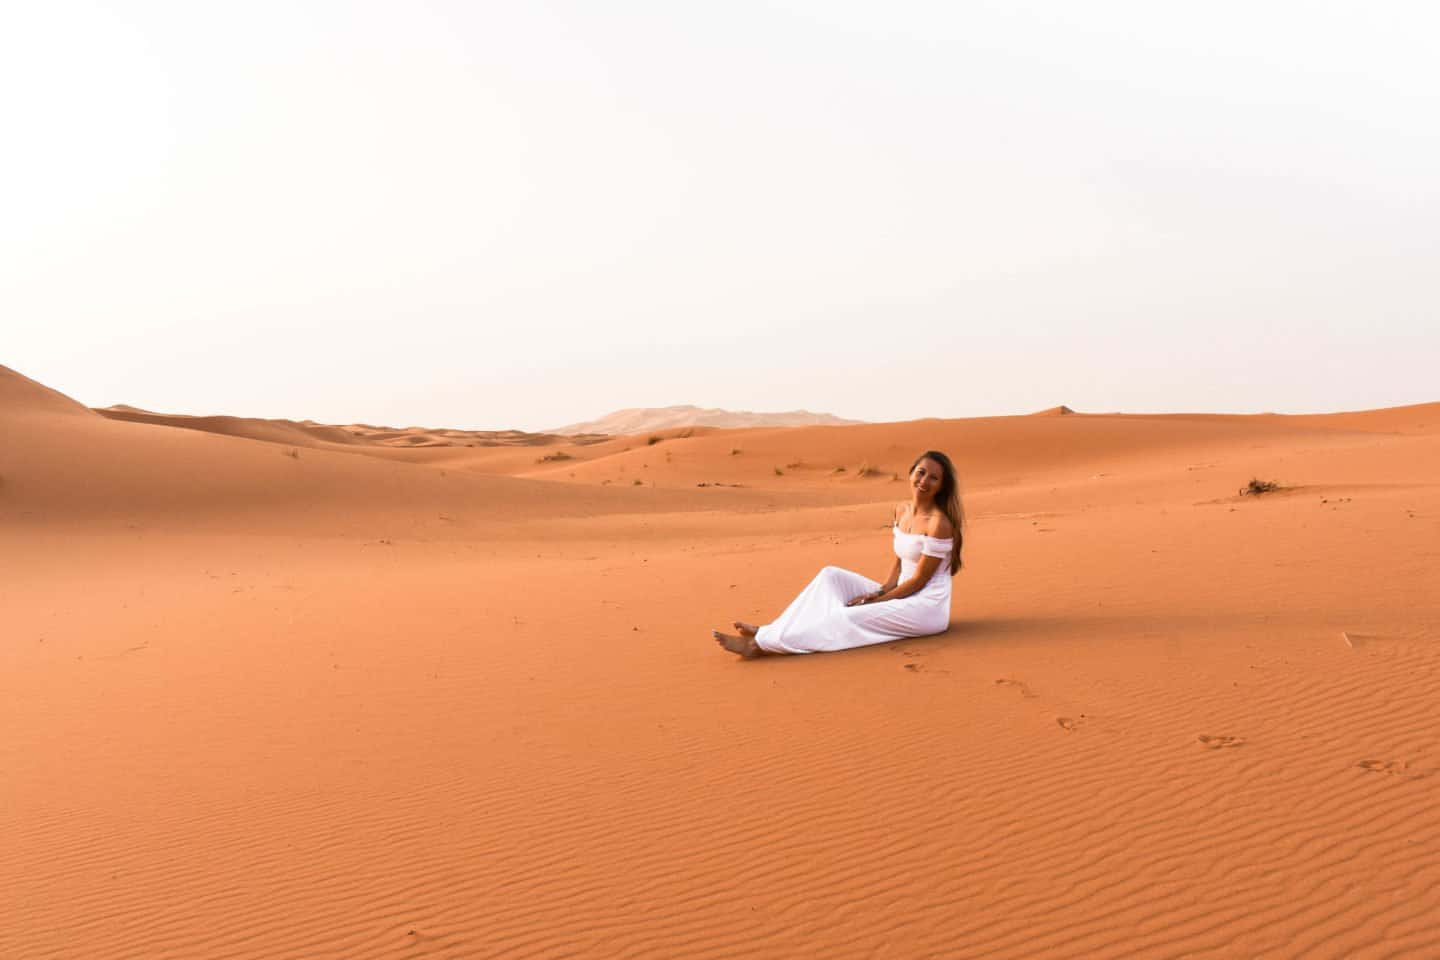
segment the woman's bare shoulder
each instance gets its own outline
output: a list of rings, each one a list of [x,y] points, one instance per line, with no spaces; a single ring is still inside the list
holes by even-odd
[[[943,539],[951,539],[954,534],[954,529],[950,519],[938,510],[928,525],[927,535],[934,538]]]

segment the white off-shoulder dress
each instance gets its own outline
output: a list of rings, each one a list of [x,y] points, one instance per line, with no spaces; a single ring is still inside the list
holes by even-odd
[[[866,576],[834,566],[825,567],[773,622],[757,628],[756,644],[766,652],[794,654],[833,651],[943,632],[949,625],[951,594],[949,559],[954,546],[953,538],[937,538],[903,532],[898,525],[894,525],[894,551],[901,561],[900,582],[910,578],[924,555],[942,560],[927,583],[910,597],[850,607],[845,604],[857,597],[875,593],[882,585]]]

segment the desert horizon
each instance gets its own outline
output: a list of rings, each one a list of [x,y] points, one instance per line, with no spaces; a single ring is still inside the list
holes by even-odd
[[[448,446],[228,417],[185,426],[91,410],[52,387],[0,368],[0,547],[4,552],[6,767],[0,905],[23,921],[0,930],[0,955],[35,957],[729,956],[980,957],[1425,956],[1440,947],[1434,705],[1440,686],[1440,404],[1305,416],[1062,414],[808,427],[674,430],[653,435]],[[912,457],[930,447],[949,452],[963,481],[966,555],[946,633],[836,653],[738,660],[708,640],[713,627],[773,617],[816,570],[830,564],[878,575],[888,561],[888,519]]]

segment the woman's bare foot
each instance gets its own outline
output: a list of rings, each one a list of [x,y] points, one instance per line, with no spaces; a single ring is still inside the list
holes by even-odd
[[[711,632],[717,643],[727,650],[745,659],[751,659],[759,656],[762,652],[752,637],[736,636],[723,633],[717,630]]]
[[[758,632],[758,628],[745,622],[736,620],[738,621],[733,621],[733,625],[742,636],[752,638],[756,636]]]

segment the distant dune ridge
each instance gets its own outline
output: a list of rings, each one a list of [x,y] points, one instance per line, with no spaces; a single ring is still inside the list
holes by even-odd
[[[308,420],[249,418],[223,415],[203,416],[158,413],[123,404],[93,410],[110,419],[184,428],[279,443],[321,448],[336,445],[384,446],[397,448],[452,447],[541,446],[557,442],[557,435],[513,430],[485,431],[416,427],[395,428],[365,424],[327,425]],[[584,442],[586,437],[566,436],[572,442]]]
[[[58,391],[37,382],[10,368],[0,365],[0,415],[62,414],[76,416],[93,416],[89,408]]]
[[[0,958],[222,957],[249,960],[600,956],[670,959],[982,957],[995,960],[1267,957],[1428,958],[1440,957],[1440,740],[1433,733],[1440,672],[1440,403],[1326,415],[1089,414],[727,429],[696,424],[601,438],[167,415],[118,406],[100,412],[0,367],[0,703],[5,706],[0,808]],[[883,577],[910,459],[929,446],[953,456],[966,493],[965,557],[946,633],[830,655],[740,661],[713,645],[710,628],[770,619],[827,563]]]
[[[652,431],[695,426],[728,429],[763,427],[834,426],[859,424],[864,421],[842,419],[833,415],[802,410],[774,413],[762,413],[746,411],[732,411],[716,408],[701,408],[691,405],[678,405],[660,408],[632,408],[619,410],[598,419],[551,429],[547,432],[560,435],[590,434],[631,435]]]

